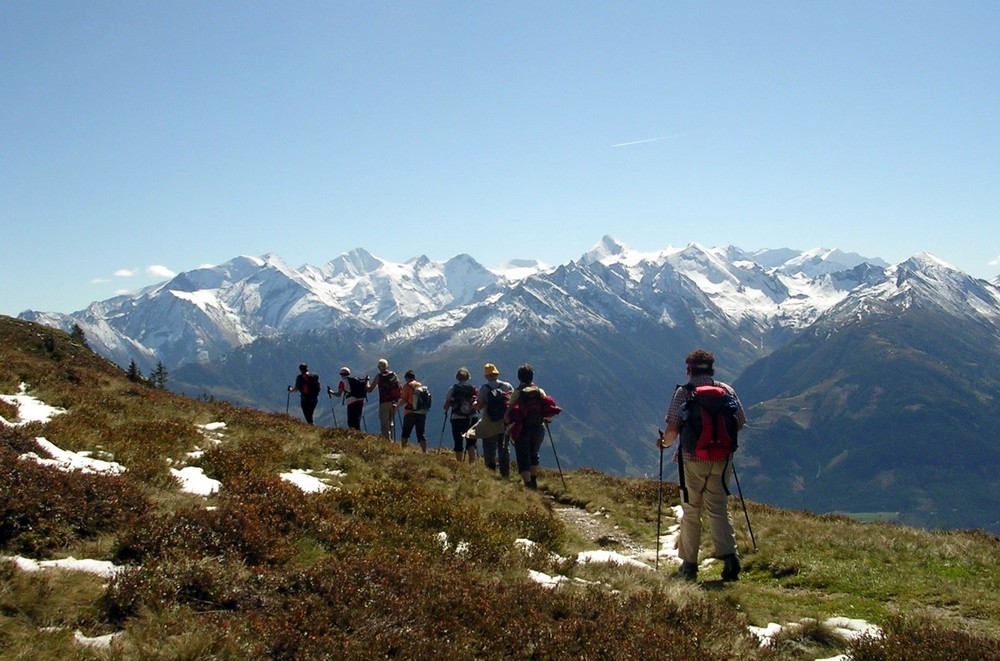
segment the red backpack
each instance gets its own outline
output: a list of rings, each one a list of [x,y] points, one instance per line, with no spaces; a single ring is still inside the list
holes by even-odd
[[[700,459],[708,461],[724,461],[738,448],[738,422],[736,417],[739,406],[737,399],[726,390],[716,383],[696,387],[689,383],[683,386],[688,394],[688,400],[679,408],[680,436],[682,450]]]

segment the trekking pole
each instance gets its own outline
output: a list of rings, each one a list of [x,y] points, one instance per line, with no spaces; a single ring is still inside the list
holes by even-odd
[[[548,423],[545,423],[545,427],[549,437],[551,446],[553,450],[554,455],[557,466],[564,489],[564,490],[568,491],[561,469],[561,466],[556,452],[555,447],[550,428]]]
[[[662,489],[663,471],[663,457],[664,449],[662,445],[663,434],[662,430],[658,430],[660,439],[659,448],[659,470],[658,487],[657,510],[656,547],[656,553],[654,561],[654,571],[658,571],[658,561],[660,552],[661,536]]]
[[[745,501],[743,496],[735,466],[735,464],[731,462],[734,477],[737,485],[738,493],[745,516],[754,551],[756,554],[757,548]]]
[[[445,430],[448,420],[448,415],[447,410],[444,415],[444,419],[443,421],[441,433],[439,441],[439,446],[438,450],[440,451],[443,446],[443,439]]]
[[[339,426],[338,424],[334,406],[333,397],[333,393],[332,389],[328,386],[327,390],[331,405],[331,410],[333,417],[335,427]]]
[[[289,386],[287,386],[286,409],[286,415],[289,415],[290,398],[292,387],[290,384]]]

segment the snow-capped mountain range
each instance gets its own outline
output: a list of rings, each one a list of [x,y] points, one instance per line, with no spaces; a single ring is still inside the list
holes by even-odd
[[[803,329],[861,285],[892,288],[893,279],[884,261],[835,250],[794,251],[786,249],[746,252],[734,247],[709,248],[695,244],[648,253],[636,251],[607,236],[577,261],[556,267],[525,260],[489,269],[464,253],[440,263],[421,256],[400,264],[385,261],[360,248],[341,255],[321,267],[290,268],[278,255],[240,256],[220,265],[184,272],[168,281],[133,293],[94,303],[84,310],[68,314],[26,311],[20,317],[67,330],[78,323],[93,348],[123,366],[134,360],[146,370],[158,361],[175,368],[187,363],[214,360],[259,338],[315,330],[371,328],[384,330],[390,340],[454,329],[456,343],[484,342],[497,336],[515,320],[547,326],[593,324],[615,327],[627,318],[644,317],[669,326],[692,322],[706,330],[721,324],[737,330],[760,356],[773,348],[776,334]],[[996,307],[996,299],[985,293],[980,305]],[[997,287],[982,282],[983,292],[995,292]]]

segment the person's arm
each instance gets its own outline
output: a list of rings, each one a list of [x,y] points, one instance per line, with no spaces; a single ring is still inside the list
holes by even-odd
[[[671,446],[676,440],[679,435],[680,427],[677,412],[683,399],[680,387],[674,393],[671,399],[665,419],[666,430],[663,434],[657,441],[657,447],[662,450]]]
[[[377,387],[381,374],[377,374],[375,378],[368,383],[367,388],[367,392],[370,393]]]
[[[659,440],[659,447],[661,450],[671,447],[679,435],[679,426],[675,423],[671,423],[667,425],[667,429]]]

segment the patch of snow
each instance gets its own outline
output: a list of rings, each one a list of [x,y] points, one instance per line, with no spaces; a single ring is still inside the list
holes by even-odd
[[[21,426],[33,422],[47,423],[53,416],[65,413],[65,409],[49,406],[33,396],[27,395],[27,387],[26,383],[20,383],[18,395],[0,395],[0,399],[18,407],[19,422],[9,422],[0,416],[0,424],[7,426]]]
[[[184,492],[204,496],[209,496],[217,492],[221,486],[220,482],[206,476],[202,468],[190,466],[179,469],[170,469],[171,474],[180,484],[180,489]]]
[[[22,454],[19,459],[34,461],[39,464],[53,467],[64,472],[79,471],[85,473],[94,473],[116,475],[126,472],[126,468],[122,465],[114,462],[91,458],[89,451],[74,452],[63,450],[44,438],[38,437],[35,441],[50,458],[44,458],[33,452]]]
[[[118,632],[95,637],[86,637],[81,631],[77,630],[74,633],[74,639],[77,643],[85,646],[103,649],[110,648],[112,644],[117,638],[121,636],[123,632]]]
[[[289,472],[279,474],[280,478],[297,486],[303,491],[309,493],[322,492],[332,487],[318,478],[310,474],[310,472],[299,469],[293,469]]]
[[[122,569],[108,561],[103,561],[88,559],[77,559],[73,557],[68,557],[63,559],[38,561],[18,556],[8,556],[0,558],[0,560],[12,562],[21,570],[27,572],[36,572],[48,569],[59,569],[71,571],[79,571],[94,574],[103,578],[111,578]]]

